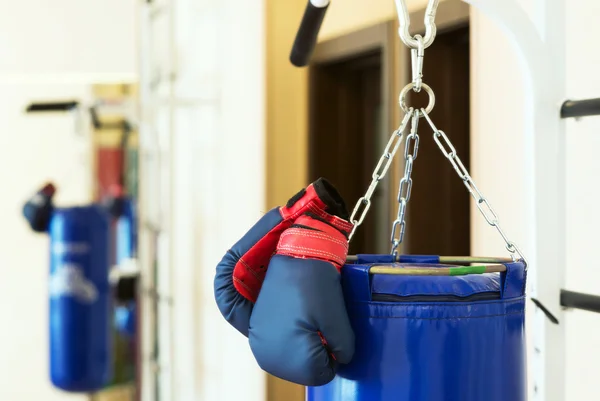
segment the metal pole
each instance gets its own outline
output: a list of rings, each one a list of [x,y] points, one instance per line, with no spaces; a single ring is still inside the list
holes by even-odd
[[[307,4],[301,23],[297,32],[290,56],[290,60],[292,64],[298,67],[306,66],[309,62],[317,42],[318,35],[328,7],[331,0],[310,0]]]
[[[589,116],[593,116],[600,115],[600,98],[593,98],[595,99],[575,100],[568,100],[563,103],[560,110],[560,116],[562,119],[569,118],[573,118]]]
[[[562,289],[560,295],[560,302],[561,306],[571,308],[589,311],[592,312],[600,313],[600,296],[576,292]]]

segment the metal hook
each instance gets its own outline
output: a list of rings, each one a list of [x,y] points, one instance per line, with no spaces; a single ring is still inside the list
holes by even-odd
[[[419,43],[409,34],[410,22],[410,18],[407,6],[406,5],[405,0],[395,0],[399,22],[399,35],[402,41],[409,47],[415,49],[419,48]],[[423,39],[423,43],[424,49],[430,46],[434,41],[436,34],[435,18],[439,1],[440,0],[429,0],[425,13],[424,22],[426,30]]]
[[[415,35],[415,40],[417,41],[418,45],[416,49],[411,49],[412,72],[412,76],[413,90],[416,92],[420,92],[422,83],[423,73],[424,49],[424,44],[423,39],[421,35]]]

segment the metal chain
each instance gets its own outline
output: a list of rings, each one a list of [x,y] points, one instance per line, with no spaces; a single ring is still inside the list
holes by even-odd
[[[417,35],[413,38],[409,35],[410,17],[404,0],[396,0],[400,28],[399,34],[403,42],[414,50],[411,54],[412,58],[413,82],[403,89],[400,95],[400,107],[406,113],[399,129],[394,132],[384,151],[372,176],[372,181],[364,196],[359,199],[352,213],[350,220],[353,224],[353,228],[349,236],[349,242],[354,235],[357,228],[363,221],[371,205],[371,198],[379,182],[385,175],[402,140],[409,119],[414,116],[409,140],[415,140],[412,154],[409,150],[409,143],[406,144],[405,153],[405,175],[399,189],[398,199],[399,203],[398,218],[394,223],[392,231],[392,240],[393,252],[398,247],[404,234],[404,219],[406,204],[410,196],[412,164],[416,156],[418,145],[417,122],[419,118],[419,112],[407,107],[405,103],[405,98],[408,90],[412,88],[417,93],[423,88],[428,92],[430,100],[427,110],[431,111],[435,102],[434,94],[428,86],[422,83],[422,76],[424,49],[431,45],[436,35],[436,27],[434,22],[439,0],[429,0],[424,19],[426,29],[425,36]],[[396,239],[396,232],[400,228],[400,237]],[[361,209],[360,219],[355,219]]]
[[[399,204],[397,215],[397,219],[393,222],[391,236],[391,241],[392,247],[391,252],[396,258],[398,246],[402,243],[405,231],[405,217],[407,204],[410,198],[412,186],[412,180],[411,175],[414,161],[417,158],[419,142],[418,127],[418,122],[420,118],[419,114],[419,110],[414,110],[412,113],[411,130],[405,141],[405,150],[404,154],[405,164],[404,176],[400,180],[397,200]]]
[[[421,109],[421,115],[423,115],[433,130],[434,139],[439,148],[449,161],[471,195],[475,199],[477,207],[489,225],[495,227],[505,242],[506,248],[514,260],[516,260],[515,253],[521,258],[527,267],[527,261],[523,254],[515,243],[509,239],[500,225],[498,216],[487,199],[480,191],[459,157],[453,145],[445,133],[437,129],[425,109]]]
[[[489,202],[480,191],[457,154],[456,150],[445,133],[436,128],[429,116],[435,102],[434,92],[422,80],[424,50],[432,44],[436,34],[435,17],[439,0],[429,0],[424,19],[426,29],[424,38],[417,34],[413,39],[409,32],[410,21],[407,7],[404,0],[396,0],[400,28],[399,35],[402,41],[411,49],[412,63],[412,81],[401,91],[399,99],[401,108],[406,114],[400,126],[392,135],[378,163],[372,176],[372,181],[365,195],[359,199],[352,213],[350,220],[354,226],[349,236],[349,242],[358,227],[363,221],[371,205],[371,198],[379,182],[385,175],[390,166],[391,162],[403,139],[408,120],[412,117],[411,131],[406,140],[404,156],[405,160],[405,171],[399,185],[398,200],[399,204],[397,218],[393,223],[391,237],[392,253],[396,258],[398,246],[402,243],[406,225],[405,218],[407,204],[410,198],[412,186],[412,168],[418,152],[419,137],[417,132],[419,119],[424,117],[432,128],[435,142],[449,161],[471,195],[475,199],[477,207],[489,225],[495,227],[505,242],[506,246],[513,260],[517,260],[515,254],[521,258],[527,268],[527,261],[517,245],[507,237],[500,225],[498,217]],[[428,108],[417,110],[407,107],[405,102],[407,93],[411,88],[415,92],[419,92],[421,88],[425,89],[430,98]],[[357,221],[356,217],[362,207],[364,207]]]
[[[383,179],[391,164],[394,156],[399,148],[403,140],[406,127],[410,118],[413,113],[412,107],[404,117],[399,128],[393,132],[375,169],[372,175],[372,181],[364,196],[359,199],[355,206],[349,221],[353,224],[353,228],[348,238],[349,242],[352,238],[357,228],[363,221],[371,205],[371,198],[379,182]],[[363,209],[358,220],[356,219],[357,213],[361,210],[361,206]]]

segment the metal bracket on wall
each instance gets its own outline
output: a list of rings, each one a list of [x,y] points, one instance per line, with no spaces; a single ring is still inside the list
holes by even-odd
[[[97,106],[93,106],[89,108],[92,123],[95,129],[101,130],[102,129],[119,129],[124,131],[125,135],[128,135],[134,129],[133,125],[130,121],[125,118],[121,121],[117,122],[111,122],[109,123],[101,121],[101,120],[98,114]]]
[[[67,100],[65,101],[32,102],[26,107],[25,112],[29,114],[47,113],[68,112],[74,114],[74,131],[76,135],[84,135],[83,126],[83,117],[80,111],[81,109],[81,102],[74,100]]]
[[[590,116],[600,115],[600,98],[593,98],[595,99],[575,100],[568,100],[563,103],[560,110],[560,116],[562,119],[569,118],[576,118]]]

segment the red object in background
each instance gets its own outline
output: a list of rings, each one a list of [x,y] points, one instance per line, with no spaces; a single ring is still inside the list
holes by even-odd
[[[56,190],[56,188],[54,184],[52,183],[47,183],[41,190],[40,192],[47,196],[51,197],[55,194]]]
[[[98,147],[96,151],[96,181],[97,185],[96,202],[102,202],[108,195],[114,195],[115,187],[121,187],[121,182],[124,164],[124,153],[120,148],[114,147]],[[111,247],[110,256],[110,261],[113,265],[116,260],[116,247],[114,242]],[[111,231],[114,237],[116,227],[114,221],[111,225]]]
[[[97,155],[96,178],[98,191],[96,195],[96,200],[101,200],[111,194],[111,187],[121,184],[124,165],[124,153],[120,148],[110,147],[99,147],[97,150]]]

